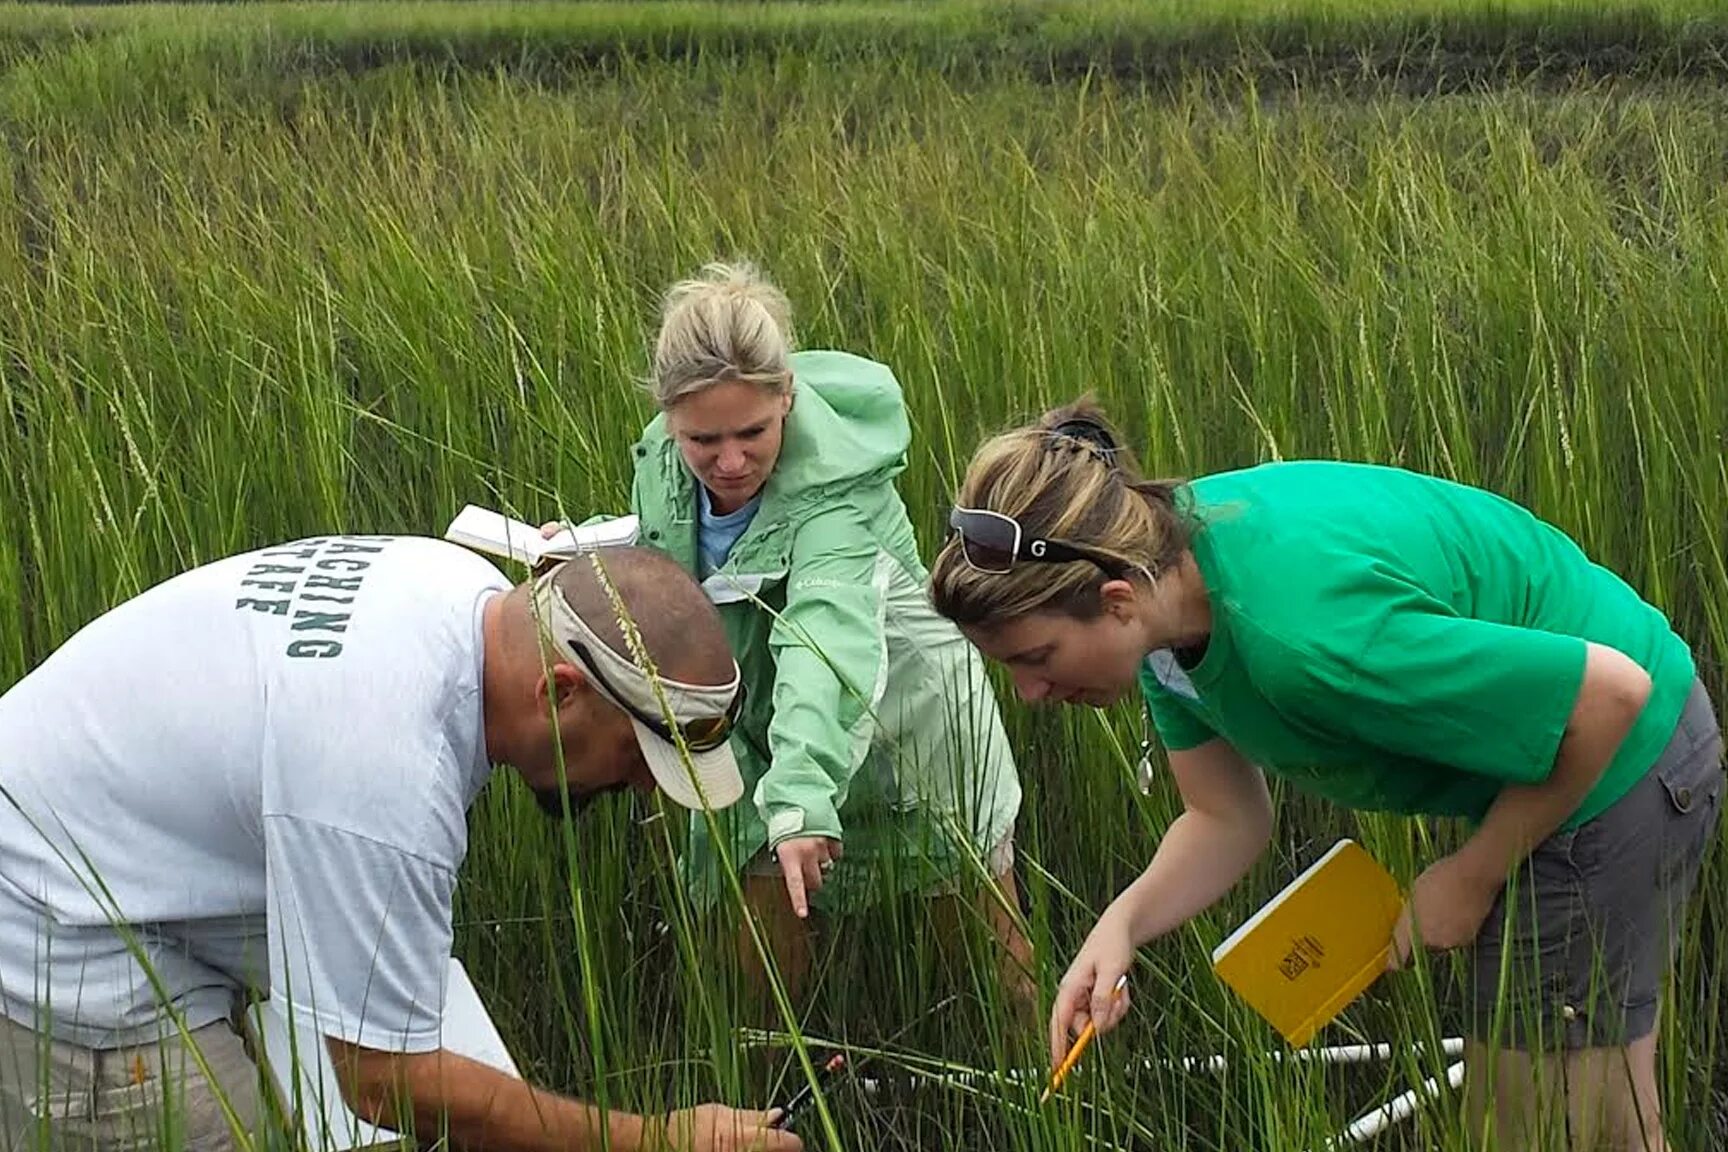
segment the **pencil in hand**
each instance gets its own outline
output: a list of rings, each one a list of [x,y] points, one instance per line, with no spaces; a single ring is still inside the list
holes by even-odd
[[[1050,1082],[1040,1097],[1039,1106],[1044,1105],[1061,1085],[1097,1032],[1096,1020],[1090,1020],[1052,1075]],[[1125,972],[1117,981],[1112,991],[1112,1000],[1119,998],[1127,983]]]

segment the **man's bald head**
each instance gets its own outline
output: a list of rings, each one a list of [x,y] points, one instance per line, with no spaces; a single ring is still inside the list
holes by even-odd
[[[725,732],[740,701],[739,674],[719,612],[691,575],[660,551],[636,547],[612,547],[585,554],[523,584],[487,608],[484,711],[489,756],[515,767],[545,806],[559,806],[560,776],[578,800],[622,787],[659,787],[684,807],[732,804],[743,786],[727,745],[701,747],[703,730]],[[663,706],[694,741],[689,772],[671,741]],[[628,617],[660,682],[653,686],[626,637],[619,610]]]

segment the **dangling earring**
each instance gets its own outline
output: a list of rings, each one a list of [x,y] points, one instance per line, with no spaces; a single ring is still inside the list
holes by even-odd
[[[1142,795],[1149,795],[1154,781],[1154,770],[1152,758],[1152,728],[1148,710],[1142,705],[1142,738],[1140,742],[1140,758],[1138,763],[1136,776],[1138,788]]]

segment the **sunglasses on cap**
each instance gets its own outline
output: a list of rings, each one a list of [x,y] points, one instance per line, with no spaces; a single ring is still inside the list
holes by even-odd
[[[724,714],[679,723],[678,733],[691,753],[710,752],[726,743],[741,713],[746,693],[742,679]],[[607,679],[585,644],[577,639],[564,641],[607,698],[667,743],[675,746],[679,741],[662,716],[652,715],[637,707]]]
[[[955,506],[950,513],[949,528],[959,537],[962,555],[970,567],[982,572],[1000,574],[1009,572],[1016,562],[1051,563],[1090,562],[1112,577],[1121,577],[1126,570],[1121,562],[1098,551],[1056,539],[1027,535],[1015,518],[995,511]]]

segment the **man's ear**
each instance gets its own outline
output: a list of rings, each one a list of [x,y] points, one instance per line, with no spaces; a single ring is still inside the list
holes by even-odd
[[[547,703],[560,710],[592,690],[584,671],[575,665],[567,662],[556,662],[542,672],[536,684],[536,698]]]

